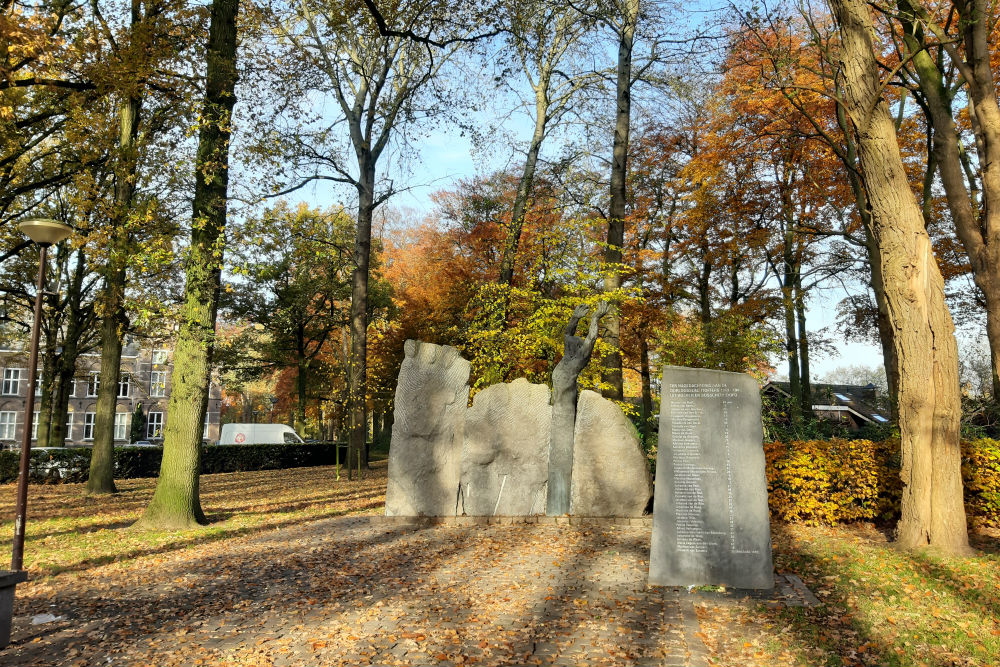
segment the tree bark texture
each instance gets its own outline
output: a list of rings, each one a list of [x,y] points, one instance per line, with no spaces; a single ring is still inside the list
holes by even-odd
[[[358,158],[361,175],[358,183],[359,203],[354,254],[355,267],[352,277],[352,294],[350,314],[351,340],[349,371],[349,400],[350,424],[348,462],[348,477],[352,480],[355,470],[360,472],[365,454],[368,430],[366,396],[367,390],[367,351],[368,293],[371,241],[371,231],[374,207],[375,163],[371,156],[363,154],[363,148],[358,148]]]
[[[980,41],[988,39],[985,28],[971,24],[987,17],[978,1],[954,3],[963,19],[967,61],[972,67],[966,71],[975,116],[973,123],[978,139],[982,180],[982,208],[967,186],[958,129],[955,122],[951,96],[938,65],[925,47],[924,33],[918,10],[907,0],[898,0],[907,48],[910,52],[932,131],[933,161],[937,167],[957,235],[969,259],[974,281],[986,304],[986,332],[991,351],[992,380],[994,396],[1000,395],[1000,256],[1000,167],[991,161],[1000,160],[1000,116],[989,58],[989,49]]]
[[[212,0],[207,53],[207,79],[196,165],[196,179],[191,240],[186,269],[185,296],[181,311],[182,322],[175,350],[167,417],[164,429],[164,449],[159,478],[154,495],[140,523],[143,527],[165,530],[189,528],[206,521],[200,502],[199,489],[200,448],[208,399],[227,209],[230,125],[235,99],[238,0]]]
[[[610,198],[605,255],[606,270],[603,287],[606,293],[613,293],[621,288],[622,280],[621,268],[626,210],[626,193],[627,161],[630,138],[632,67],[633,47],[639,12],[639,0],[626,0],[622,6],[616,74],[616,109],[610,181]],[[622,400],[624,394],[623,379],[623,365],[620,342],[621,313],[617,306],[613,306],[604,321],[603,338],[610,349],[604,358],[603,384],[605,397],[615,400]]]
[[[856,208],[861,218],[865,247],[870,259],[870,284],[876,302],[878,335],[883,355],[883,363],[887,379],[887,385],[890,408],[890,418],[894,421],[898,421],[897,400],[899,381],[899,369],[896,354],[894,329],[890,321],[880,263],[873,260],[879,253],[872,227],[871,214],[866,193],[858,169],[857,145],[852,136],[845,105],[838,99],[836,106],[838,123],[845,139],[846,149],[842,156],[846,169]],[[838,86],[837,92],[842,94],[842,89]]]
[[[842,37],[841,59],[848,109],[856,134],[862,179],[867,193],[877,256],[870,259],[882,269],[890,321],[895,331],[895,343],[900,373],[898,404],[903,467],[902,515],[897,529],[897,540],[903,548],[935,547],[950,552],[968,552],[968,538],[962,491],[959,443],[960,410],[957,353],[953,324],[944,299],[944,287],[920,210],[909,187],[899,151],[893,120],[884,97],[873,42],[874,30],[868,7],[863,0],[830,0]]]
[[[648,447],[651,441],[652,435],[652,417],[653,405],[652,400],[651,377],[649,358],[649,347],[648,340],[643,336],[640,341],[640,367],[642,402],[642,423],[641,434],[643,446]]]

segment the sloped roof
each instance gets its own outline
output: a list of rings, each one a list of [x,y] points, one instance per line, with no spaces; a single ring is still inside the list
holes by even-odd
[[[818,383],[811,383],[813,409],[821,411],[839,409],[847,409],[865,421],[877,423],[887,423],[890,419],[874,406],[877,399],[877,388],[873,385],[862,386],[854,385]],[[786,396],[790,396],[790,383],[786,381],[770,381],[762,387],[762,392],[771,388],[780,392]]]

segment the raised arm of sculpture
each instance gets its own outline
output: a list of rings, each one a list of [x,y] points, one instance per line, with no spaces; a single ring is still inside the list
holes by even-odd
[[[610,306],[605,300],[598,303],[594,315],[591,316],[588,334],[584,340],[583,351],[588,361],[593,351],[598,336],[599,320],[610,311]]]
[[[591,318],[587,338],[576,337],[575,331],[580,319],[590,310],[587,305],[576,306],[565,330],[563,357],[552,371],[553,401],[550,441],[546,514],[551,516],[569,513],[576,410],[578,391],[578,376],[588,363],[597,339],[599,320],[611,310],[606,302],[600,302]]]

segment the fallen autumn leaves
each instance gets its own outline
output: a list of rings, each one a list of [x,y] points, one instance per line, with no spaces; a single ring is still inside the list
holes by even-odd
[[[826,605],[809,609],[775,609],[722,597],[646,588],[649,528],[636,526],[403,526],[381,520],[385,483],[384,464],[360,482],[337,481],[330,467],[204,476],[202,497],[213,524],[187,533],[136,533],[124,528],[138,517],[152,491],[153,480],[123,480],[120,496],[88,499],[77,485],[32,487],[26,559],[34,581],[18,588],[14,644],[0,654],[0,664],[27,666],[162,665],[513,664],[699,664],[698,645],[710,647],[709,662],[722,665],[984,665],[1000,656],[998,540],[984,535],[978,545],[994,552],[975,560],[949,561],[894,552],[874,529],[775,527],[776,565],[799,574]],[[66,617],[46,625],[30,626],[29,616],[46,612]],[[13,486],[6,486],[0,507],[4,517],[12,516]]]

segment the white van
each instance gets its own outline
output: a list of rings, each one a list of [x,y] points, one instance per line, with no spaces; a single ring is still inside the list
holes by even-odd
[[[283,424],[232,423],[222,425],[219,443],[221,445],[246,444],[286,444],[303,443],[303,441],[291,427]]]

